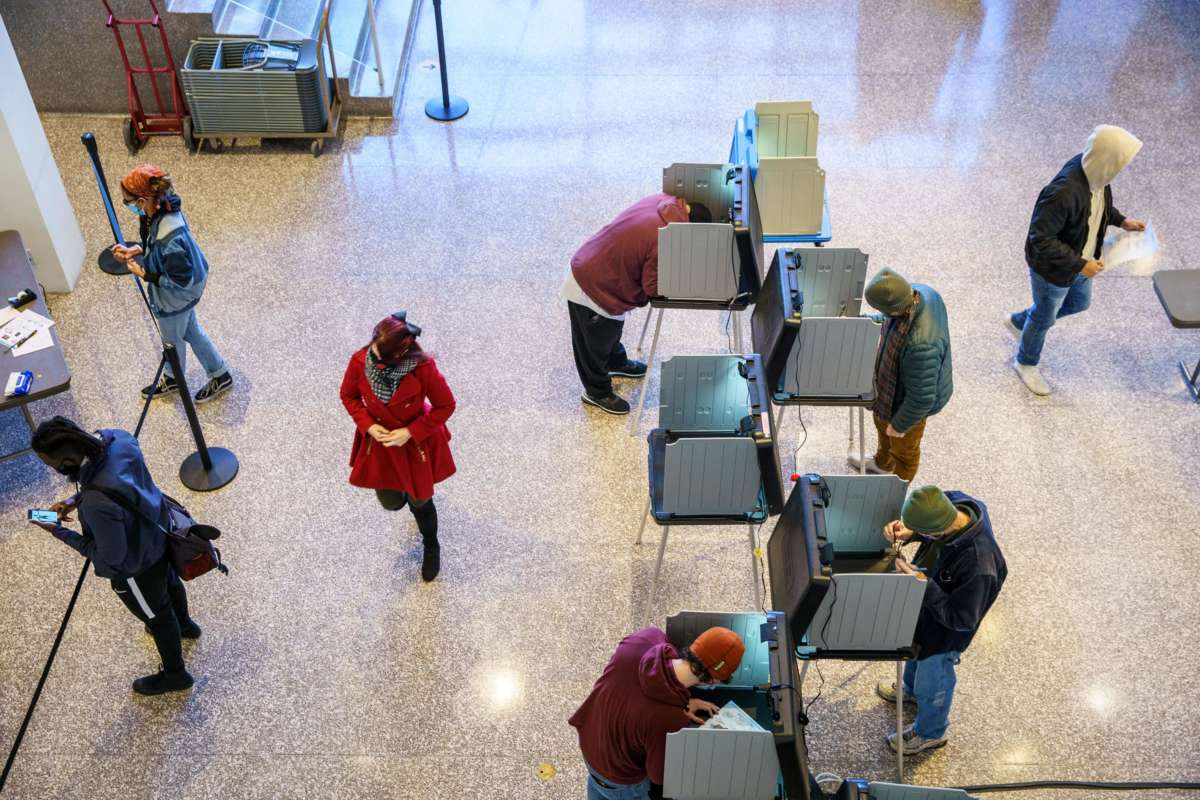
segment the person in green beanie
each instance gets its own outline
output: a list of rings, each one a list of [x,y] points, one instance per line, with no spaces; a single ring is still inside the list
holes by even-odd
[[[893,473],[907,481],[914,479],[920,460],[920,445],[928,417],[938,413],[948,402],[953,392],[951,353],[947,312],[941,296],[929,286],[910,283],[891,268],[883,268],[869,283],[865,292],[865,300],[880,313],[879,317],[884,324],[875,366],[875,397],[872,410],[878,437],[877,452],[866,464],[866,472]],[[861,469],[858,459],[852,455],[847,461],[853,469]]]
[[[906,663],[901,686],[904,701],[917,704],[915,722],[902,732],[905,756],[946,745],[949,714],[956,683],[955,668],[996,599],[1007,576],[1007,565],[995,539],[986,505],[961,491],[944,492],[931,484],[913,491],[902,506],[901,519],[886,524],[883,535],[899,547],[914,541],[921,543],[910,561],[902,552],[895,562],[897,573],[926,575],[927,585],[914,637],[919,659]],[[876,690],[880,697],[895,704],[897,688],[895,683],[880,683]],[[893,751],[900,745],[894,732],[886,740]]]

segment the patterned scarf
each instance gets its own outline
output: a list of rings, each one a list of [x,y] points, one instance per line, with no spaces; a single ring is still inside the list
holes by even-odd
[[[889,317],[882,334],[883,342],[878,353],[875,368],[875,380],[876,396],[872,409],[874,415],[880,419],[890,422],[894,409],[900,359],[915,313],[911,313],[904,317]]]
[[[396,365],[388,365],[381,361],[369,347],[366,356],[366,376],[373,392],[380,401],[386,404],[391,400],[398,385],[420,362],[416,357],[406,356]]]

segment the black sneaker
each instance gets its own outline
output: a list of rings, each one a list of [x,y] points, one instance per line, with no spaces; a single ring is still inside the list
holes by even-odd
[[[608,376],[639,378],[644,377],[647,371],[647,364],[635,360],[627,359],[624,364],[616,368],[610,368],[608,372]]]
[[[198,404],[202,404],[212,400],[229,390],[233,385],[233,380],[228,371],[218,376],[211,379],[196,393],[194,400]]]
[[[148,399],[152,397],[160,398],[172,395],[179,391],[179,385],[173,378],[164,374],[160,378],[159,382],[145,387],[141,392],[143,399]]]
[[[630,411],[630,406],[628,402],[616,395],[611,393],[603,397],[595,398],[585,393],[580,397],[584,403],[592,405],[610,414],[617,415],[627,415]]]
[[[148,696],[189,689],[194,685],[194,678],[184,669],[177,672],[160,671],[154,674],[137,679],[133,682],[133,689],[136,693]]]
[[[433,545],[431,546],[425,546],[421,571],[422,580],[426,582],[431,582],[436,578],[440,571],[440,545]]]

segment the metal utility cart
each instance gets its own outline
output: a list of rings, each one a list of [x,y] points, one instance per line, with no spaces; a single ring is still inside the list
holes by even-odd
[[[194,151],[207,141],[212,149],[222,149],[226,141],[234,145],[238,138],[287,138],[312,139],[311,152],[315,158],[323,151],[325,140],[337,136],[342,106],[329,24],[330,4],[323,6],[316,40],[268,41],[253,37],[207,37],[194,40],[179,74],[192,114],[184,123],[184,136]],[[332,75],[326,75],[325,62],[327,54]]]

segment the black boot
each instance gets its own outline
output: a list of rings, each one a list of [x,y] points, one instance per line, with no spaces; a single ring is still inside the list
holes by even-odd
[[[440,546],[437,536],[437,529],[438,525],[436,509],[432,499],[420,506],[410,503],[410,508],[416,521],[423,540],[424,550],[421,573],[422,579],[426,582],[430,582],[436,578],[440,570]]]
[[[133,682],[133,690],[137,693],[143,695],[156,695],[169,692],[186,690],[194,685],[194,679],[184,668],[175,672],[169,672],[162,670],[154,674],[137,679]]]

